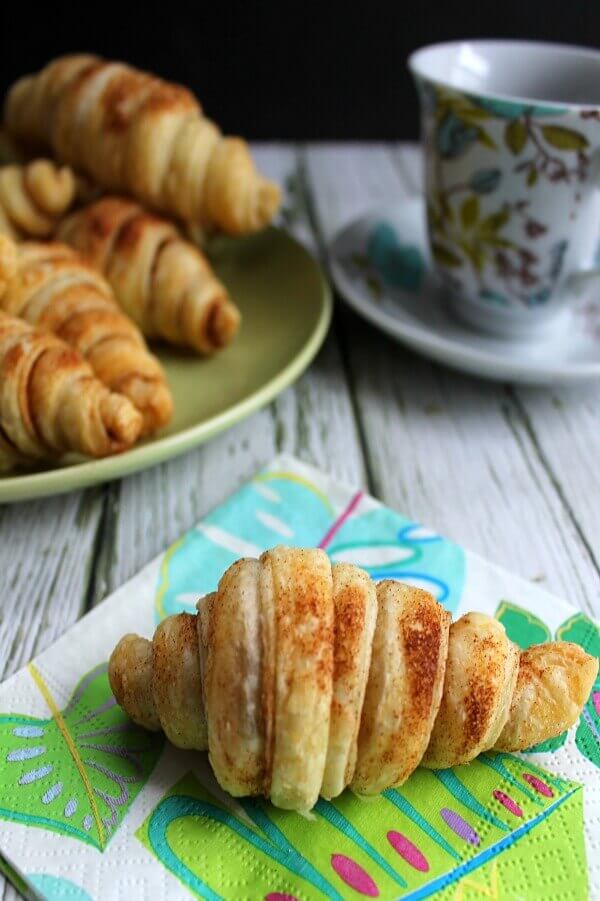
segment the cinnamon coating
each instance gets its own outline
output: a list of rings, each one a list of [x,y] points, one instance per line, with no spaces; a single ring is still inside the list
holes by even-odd
[[[74,173],[67,167],[59,167],[49,160],[39,159],[26,164],[5,165],[0,167],[0,231],[16,239],[27,237],[45,238],[51,235],[59,219],[70,207],[75,197],[76,183]]]
[[[182,86],[171,84],[126,65],[83,54],[58,57],[36,74],[19,79],[8,92],[4,109],[6,130],[13,139],[50,149],[55,157],[87,175],[107,190],[128,193],[147,206],[185,221],[232,234],[244,234],[261,228],[272,220],[280,201],[280,190],[256,171],[247,143],[239,138],[223,137],[217,126],[204,115],[196,98]]]
[[[372,795],[405,781],[419,764],[437,769],[467,763],[487,749],[517,751],[562,732],[576,722],[598,673],[598,661],[576,645],[564,642],[546,643],[519,653],[498,621],[481,613],[468,613],[451,625],[449,613],[426,591],[389,580],[375,585],[364,571],[347,563],[332,566],[323,550],[278,547],[256,559],[241,559],[226,571],[216,592],[198,603],[195,638],[189,613],[170,617],[161,624],[152,642],[127,634],[111,654],[108,676],[117,701],[138,724],[155,730],[161,726],[178,746],[209,751],[210,764],[220,785],[234,795],[266,795],[279,807],[306,812],[320,796],[336,797],[347,785],[360,794]],[[192,710],[193,723],[187,730],[183,711]]]
[[[96,376],[112,390],[128,397],[143,416],[143,435],[150,434],[166,424],[172,415],[173,402],[161,365],[148,349],[138,329],[118,308],[108,284],[94,268],[85,262],[68,246],[58,243],[23,242],[16,247],[16,265],[14,273],[0,293],[0,309],[14,316],[18,316],[40,329],[54,333],[82,354],[90,364]]]
[[[55,236],[78,250],[108,279],[119,303],[147,337],[163,339],[171,343],[190,347],[200,353],[208,354],[229,344],[237,332],[241,317],[223,285],[216,277],[208,261],[198,248],[183,239],[173,224],[148,213],[139,204],[124,198],[106,197],[74,213],[60,224]]]
[[[90,366],[79,353],[52,334],[35,330],[25,322],[0,311],[0,468],[8,468],[38,460],[55,461],[70,451],[99,458],[122,451],[134,444],[141,432],[141,416],[126,397],[112,392],[94,376]]]

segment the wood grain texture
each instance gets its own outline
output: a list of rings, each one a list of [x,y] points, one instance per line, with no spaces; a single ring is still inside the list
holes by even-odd
[[[600,531],[600,472],[597,463],[600,434],[600,414],[597,401],[597,383],[592,383],[575,386],[547,388],[516,386],[509,392],[538,457],[569,513],[572,527],[580,536],[587,549],[596,577],[590,584],[590,603],[596,614],[600,615],[600,549],[597,542]],[[423,171],[421,150],[417,144],[406,144],[396,147],[393,154],[410,192],[417,195],[423,191]]]
[[[540,454],[540,442],[518,394],[501,386],[452,373],[416,356],[349,313],[342,322],[345,350],[367,450],[367,460],[376,494],[386,502],[500,564],[538,582],[588,611],[598,609],[599,580],[592,549],[593,543],[574,514],[547,460]],[[417,187],[414,165],[410,170],[396,147],[322,146],[308,149],[304,163],[320,240],[326,242],[341,224],[370,206],[385,203],[400,204]],[[411,172],[414,184],[407,180],[407,172]]]
[[[0,601],[0,676],[4,678],[57,638],[91,604],[98,603],[280,451],[288,451],[350,483],[368,488],[390,505],[555,592],[581,608],[600,614],[600,585],[597,537],[600,532],[600,472],[597,465],[600,430],[595,387],[547,390],[504,387],[464,377],[427,362],[382,335],[339,304],[334,327],[321,353],[304,377],[269,406],[206,445],[175,460],[119,482],[64,497],[0,508],[0,565],[4,588]],[[323,257],[327,240],[341,223],[372,205],[398,202],[421,191],[421,160],[416,146],[372,145],[323,145],[298,149],[280,145],[262,145],[254,149],[261,169],[286,187],[280,222],[312,250]],[[0,878],[0,900],[15,901],[20,896]]]
[[[368,487],[353,409],[335,336],[332,332],[307,374],[273,403],[208,444],[177,459],[118,482],[81,494],[15,507],[0,508],[0,564],[9,575],[7,592],[0,605],[0,677],[6,677],[51,643],[83,613],[87,605],[98,603],[184,532],[279,452],[288,451],[352,484]],[[255,153],[263,170],[286,187],[281,223],[312,249],[315,245],[299,184],[296,150],[266,145]],[[0,901],[16,901],[20,896],[0,875]]]
[[[94,571],[91,601],[97,603],[189,528],[280,451],[290,452],[315,465],[328,469],[344,480],[363,485],[365,480],[362,457],[350,398],[333,333],[308,372],[269,406],[206,445],[180,458],[110,486],[102,536]],[[286,188],[281,221],[310,248],[314,242],[298,183],[297,156],[294,148],[269,145],[257,148],[256,157],[261,170]]]
[[[5,678],[50,644],[80,617],[84,609],[90,578],[90,568],[102,515],[103,489],[90,490],[56,498],[0,507],[0,571],[2,575],[2,596],[0,600],[0,678]]]

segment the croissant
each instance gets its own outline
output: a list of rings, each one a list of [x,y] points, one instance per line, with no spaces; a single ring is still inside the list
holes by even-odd
[[[0,290],[0,309],[41,329],[54,333],[80,352],[88,361],[97,377],[112,390],[127,396],[143,416],[142,434],[149,434],[167,423],[172,415],[173,401],[160,363],[149,351],[139,330],[118,308],[108,284],[96,270],[84,262],[71,248],[59,243],[24,242],[16,246],[16,267],[12,276]],[[4,243],[6,256],[7,238]]]
[[[15,164],[0,167],[0,230],[16,239],[24,236],[39,237],[47,237],[51,235],[59,218],[68,210],[74,200],[76,189],[75,176],[68,167],[59,167],[47,160],[40,159],[24,165]]]
[[[262,228],[273,218],[281,199],[278,187],[257,173],[246,142],[238,138],[223,137],[217,126],[204,116],[197,99],[186,89],[122,64],[83,54],[65,56],[52,61],[38,73],[21,78],[10,89],[5,102],[5,126],[10,137],[51,150],[57,159],[80,170],[106,189],[131,194],[144,204],[180,219],[238,235]]]
[[[138,325],[147,337],[158,337],[175,344],[189,346],[201,353],[209,353],[228,344],[239,328],[240,314],[200,250],[182,238],[172,223],[149,214],[134,201],[113,197],[106,197],[74,213],[60,224],[55,235],[78,250],[107,278],[124,310]]]
[[[17,248],[14,242],[0,230],[0,297],[2,296],[8,284],[15,276],[17,269]]]
[[[0,311],[0,468],[4,469],[35,460],[54,461],[69,451],[101,458],[124,450],[135,444],[141,429],[141,415],[126,397],[112,392],[94,376],[90,366],[78,352],[53,335],[35,330],[25,322]]]
[[[264,795],[279,807],[306,812],[316,803],[319,794],[330,799],[348,787],[367,796],[404,782],[418,765],[438,769],[467,763],[487,749],[519,750],[560,733],[576,721],[592,687],[599,663],[576,645],[564,642],[541,644],[519,653],[499,621],[479,613],[468,613],[452,624],[450,615],[428,592],[393,581],[373,582],[366,572],[348,563],[332,565],[323,550],[278,547],[255,559],[242,559],[227,569],[216,591],[198,604],[198,616],[182,613],[163,620],[151,641],[125,634],[111,655],[108,674],[115,699],[133,720],[150,730],[163,730],[172,743],[182,748],[208,749],[211,766],[220,785],[234,796]]]

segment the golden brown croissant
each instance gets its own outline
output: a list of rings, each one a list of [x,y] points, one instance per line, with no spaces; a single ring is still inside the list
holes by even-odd
[[[0,292],[0,309],[41,329],[54,333],[80,352],[87,360],[97,377],[111,389],[129,398],[143,416],[143,434],[149,434],[166,424],[172,415],[173,402],[161,365],[148,349],[138,329],[118,308],[108,284],[94,268],[87,264],[68,246],[58,243],[23,242],[16,247],[16,270]]]
[[[51,235],[59,218],[64,215],[74,201],[76,187],[75,176],[68,167],[59,167],[47,160],[39,159],[29,163],[0,166],[0,231],[15,238],[26,237],[47,237]]]
[[[172,223],[149,214],[134,201],[113,197],[106,197],[74,213],[60,224],[55,236],[78,250],[107,278],[125,312],[135,321],[147,337],[158,337],[175,344],[189,346],[202,353],[210,353],[228,344],[236,334],[240,320],[240,314],[200,250],[182,238]]]
[[[428,592],[392,581],[375,583],[358,567],[345,563],[332,565],[324,551],[278,547],[255,559],[241,559],[226,571],[216,592],[199,603],[197,617],[184,613],[164,619],[151,642],[131,634],[123,637],[111,655],[108,678],[117,701],[135,722],[151,730],[163,729],[172,743],[183,748],[209,749],[209,759],[219,784],[235,796],[264,794],[280,807],[304,811],[315,805],[318,796],[335,797],[348,785],[361,794],[374,794],[405,781],[419,764],[436,769],[466,763],[486,749],[520,750],[560,733],[577,721],[598,672],[598,661],[573,644],[562,642],[539,645],[520,653],[499,621],[479,613],[468,613],[452,624],[450,615]]]
[[[216,125],[204,116],[196,98],[186,89],[120,63],[109,62],[92,55],[69,55],[54,60],[36,74],[23,77],[11,87],[5,102],[5,126],[11,138],[51,149],[57,159],[81,171],[108,190],[131,194],[143,203],[182,220],[238,235],[264,227],[273,217],[280,202],[280,189],[257,173],[246,142],[238,138],[223,137]]]
[[[7,284],[13,279],[17,269],[17,248],[14,241],[0,231],[0,298],[6,288]]]
[[[138,438],[142,422],[141,415],[126,397],[112,392],[94,376],[90,366],[78,352],[50,333],[37,331],[23,321],[0,311],[0,468],[11,468],[16,465],[38,460],[56,460],[70,451],[96,457],[102,457],[122,451],[133,445]]]

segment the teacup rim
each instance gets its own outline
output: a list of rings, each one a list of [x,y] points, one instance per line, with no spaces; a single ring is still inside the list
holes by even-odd
[[[473,90],[467,91],[452,84],[449,79],[444,79],[430,75],[419,66],[417,58],[429,51],[447,48],[457,48],[466,44],[478,46],[505,46],[510,45],[518,49],[525,49],[529,47],[543,48],[561,52],[573,52],[596,59],[600,64],[600,49],[575,44],[530,40],[499,38],[464,38],[456,40],[436,42],[422,46],[411,52],[407,60],[407,67],[413,76],[447,88],[492,100],[505,101],[528,106],[546,105],[557,109],[574,110],[600,109],[600,103],[582,103],[551,100],[544,98],[507,93],[489,90]]]

